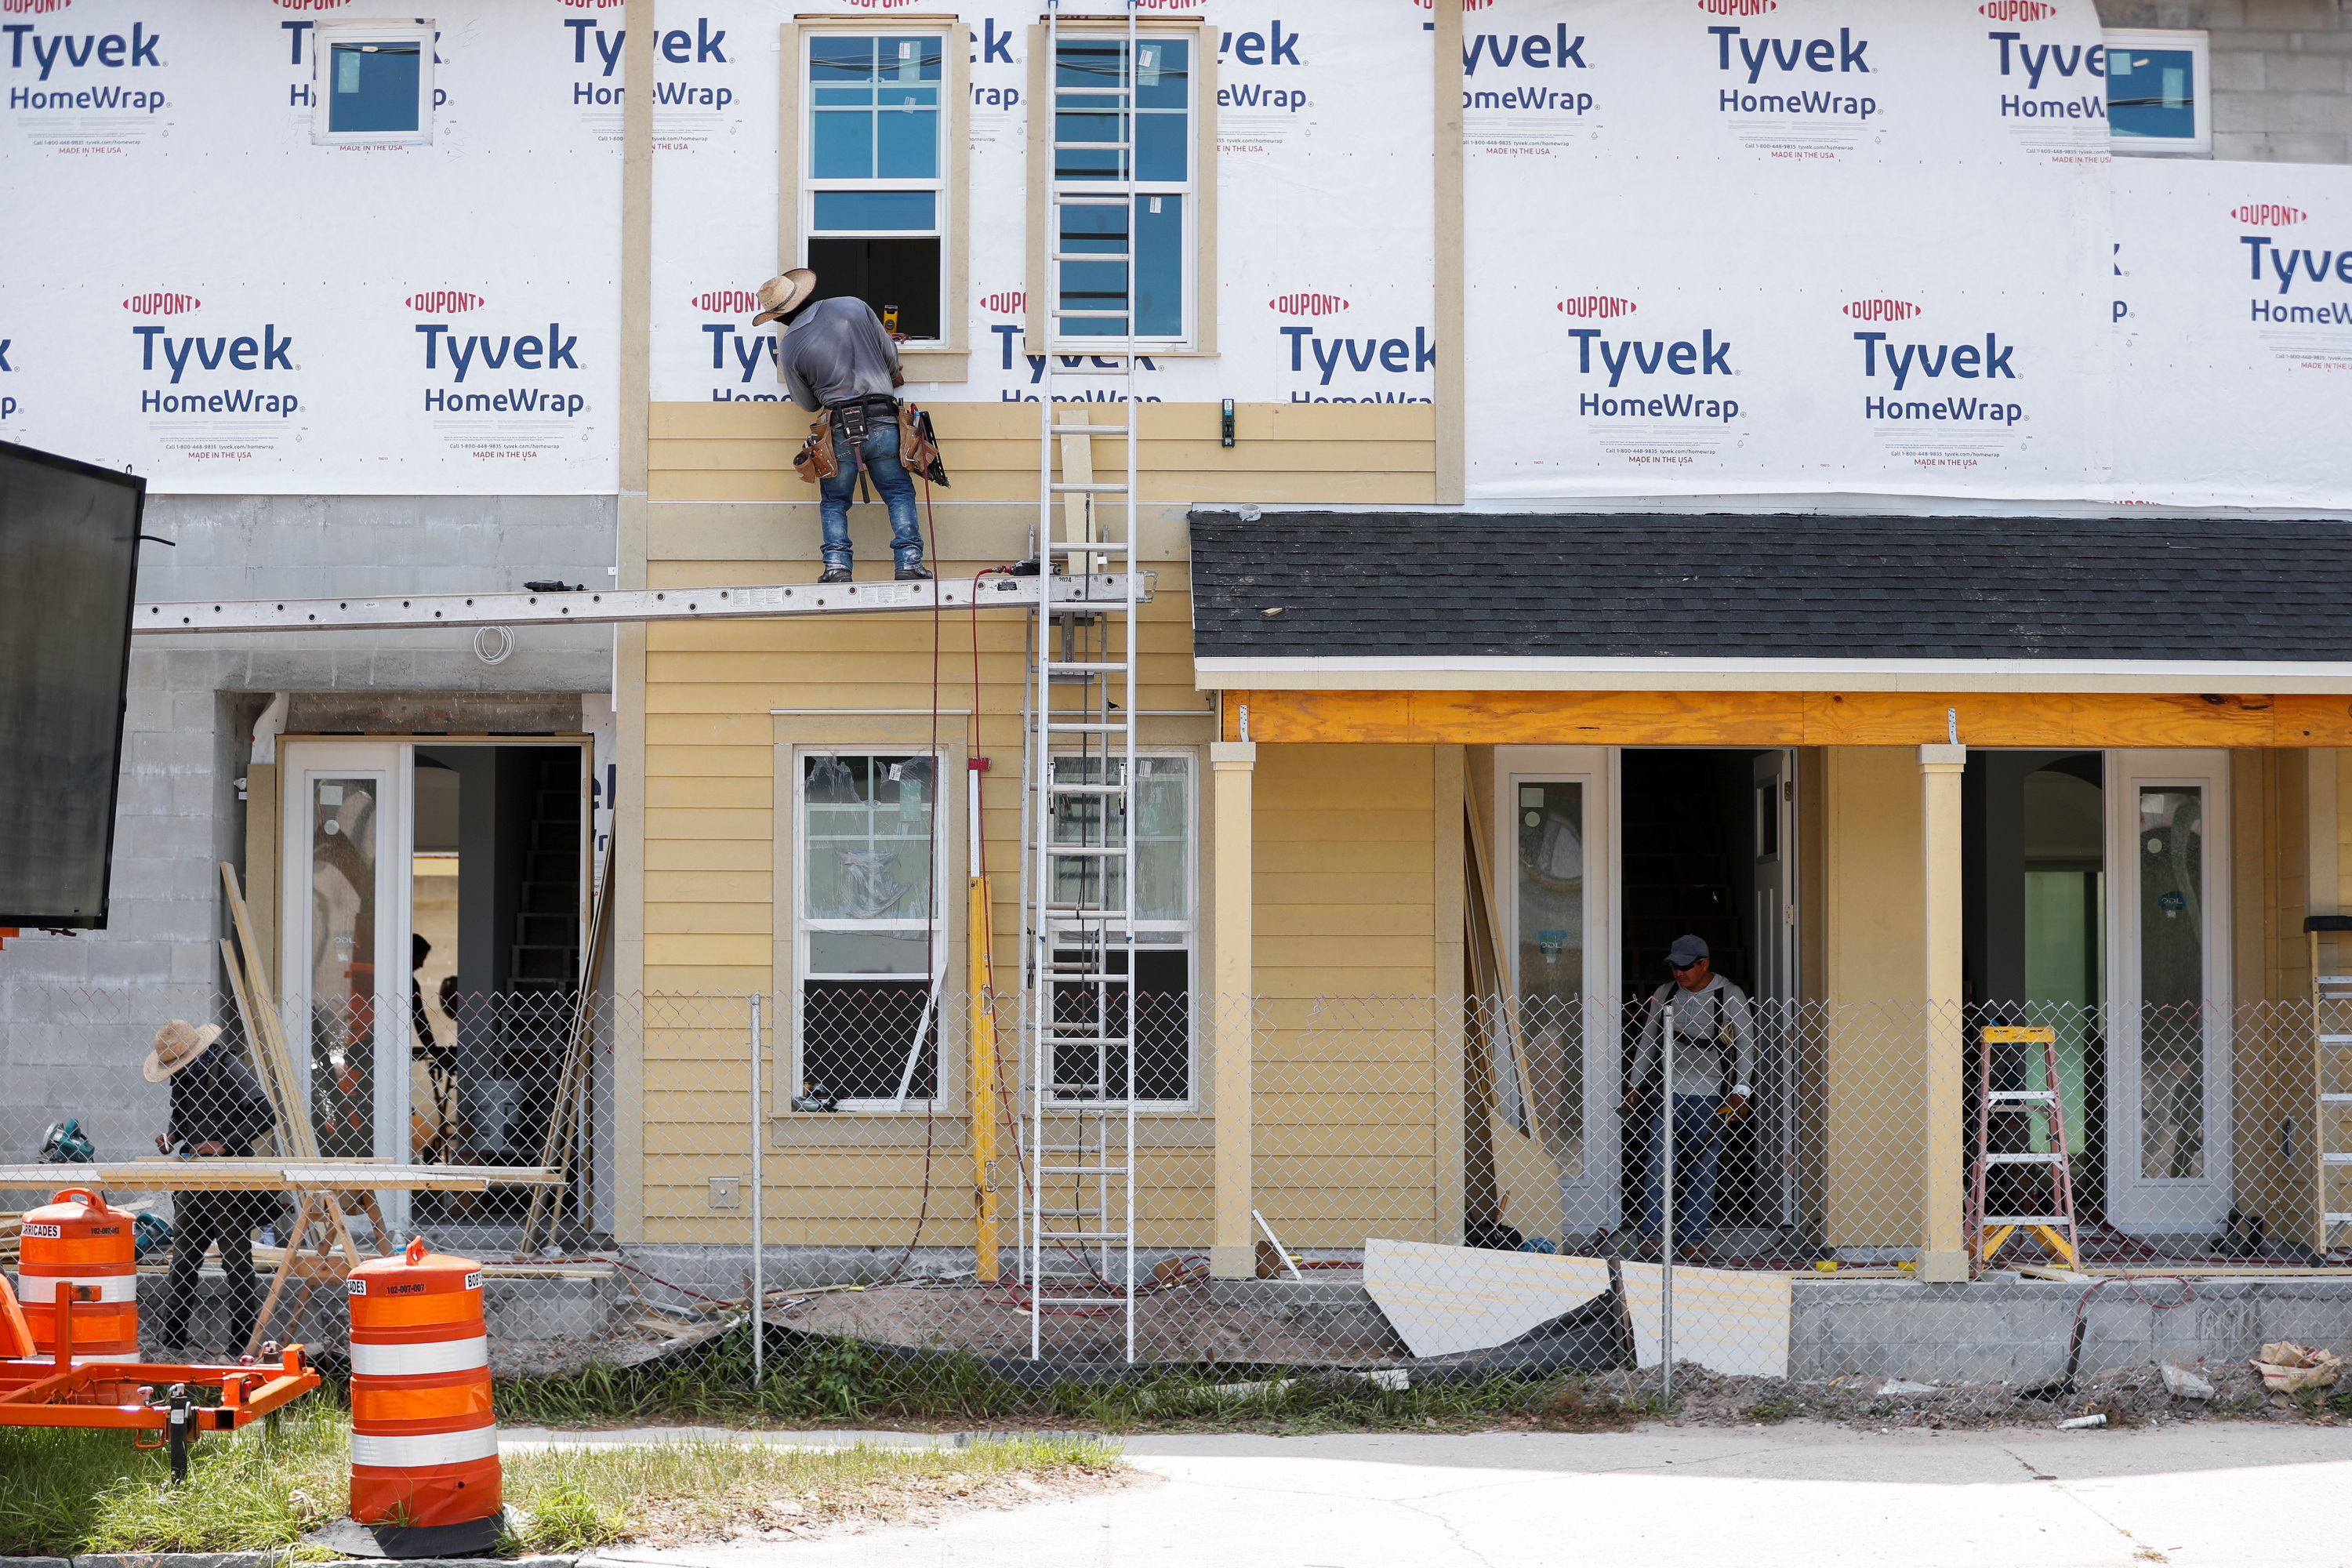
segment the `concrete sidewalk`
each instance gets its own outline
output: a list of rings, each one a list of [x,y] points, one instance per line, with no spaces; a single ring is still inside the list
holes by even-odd
[[[2088,1565],[2352,1564],[2340,1500],[2352,1493],[2352,1431],[2244,1423],[2134,1431],[1859,1434],[1838,1428],[1648,1429],[1633,1434],[1141,1437],[1126,1445],[1129,1462],[1163,1481],[1069,1502],[961,1515],[936,1527],[892,1527],[806,1542],[740,1542],[664,1552],[621,1549],[598,1555],[610,1562],[681,1565],[930,1568],[1514,1568],[1622,1563],[1643,1568],[1770,1568],[1886,1560],[1912,1568],[2027,1562],[2039,1568]]]

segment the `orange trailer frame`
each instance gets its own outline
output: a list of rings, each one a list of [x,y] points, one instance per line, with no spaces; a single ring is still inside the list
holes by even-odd
[[[185,1479],[188,1451],[205,1431],[234,1431],[320,1387],[321,1378],[299,1343],[284,1349],[275,1365],[247,1359],[238,1363],[72,1363],[74,1315],[99,1303],[58,1302],[57,1342],[50,1356],[37,1358],[29,1326],[5,1277],[0,1277],[0,1426],[111,1429],[129,1430],[137,1447],[169,1447],[173,1479]],[[197,1391],[216,1390],[216,1403],[198,1403]],[[138,1441],[144,1432],[158,1435],[153,1442]]]

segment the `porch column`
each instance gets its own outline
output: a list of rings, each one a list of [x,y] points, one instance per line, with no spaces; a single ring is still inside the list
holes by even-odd
[[[1962,784],[1968,748],[1952,743],[1919,746],[1923,813],[1926,1076],[1925,1107],[1927,1128],[1922,1236],[1916,1277],[1923,1281],[1961,1281],[1969,1276],[1964,1230],[1963,1089],[1964,1033],[1961,1011],[1963,942]]]
[[[1215,1154],[1212,1273],[1216,1278],[1248,1279],[1255,1276],[1255,1251],[1252,1231],[1254,1113],[1253,1109],[1253,786],[1256,745],[1248,742],[1217,742],[1211,744],[1213,821],[1213,968],[1208,1010],[1213,1027]]]

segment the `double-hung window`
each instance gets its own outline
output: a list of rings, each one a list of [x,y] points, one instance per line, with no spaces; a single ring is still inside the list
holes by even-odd
[[[894,1109],[930,1100],[937,1092],[939,1005],[948,961],[949,928],[943,919],[947,825],[938,810],[938,760],[926,752],[809,752],[799,756],[796,861],[797,1092],[849,1110]]]
[[[1194,338],[1195,259],[1199,230],[1194,56],[1199,37],[1149,34],[1130,45],[1124,36],[1063,36],[1054,62],[1051,176],[1055,195],[1047,234],[1055,340],[1134,336],[1160,345],[1179,346]]]
[[[1195,1075],[1193,979],[1196,970],[1194,791],[1189,754],[1139,754],[1132,796],[1136,815],[1137,924],[1133,985],[1136,1095],[1139,1101],[1177,1106],[1193,1100]],[[1123,908],[1126,874],[1121,857],[1075,856],[1053,860],[1056,883],[1051,903],[1071,908]],[[1126,833],[1123,808],[1115,795],[1074,795],[1053,797],[1053,842],[1076,845],[1120,844]],[[1094,1034],[1123,1035],[1121,1028],[1083,1029],[1087,1024],[1123,1025],[1127,986],[1115,980],[1098,1003],[1087,987],[1057,991],[1058,1022]],[[1058,756],[1054,759],[1055,780],[1065,784],[1114,782],[1122,758]],[[1055,1075],[1058,1083],[1091,1083],[1097,1072],[1090,1047],[1069,1047]],[[1125,1083],[1125,1051],[1112,1047],[1102,1077],[1116,1090]],[[1057,950],[1057,962],[1081,962],[1081,949]],[[1066,939],[1081,935],[1085,928],[1074,922],[1056,934]],[[1123,973],[1125,958],[1114,953],[1110,972]]]
[[[2105,35],[2104,56],[2111,147],[2117,153],[2210,153],[2211,141],[2209,99],[2210,41],[2205,31],[2110,29]]]
[[[845,295],[864,299],[911,341],[942,341],[944,254],[952,193],[946,176],[944,35],[908,32],[843,33],[814,29],[804,34],[807,121],[802,193],[806,264],[818,274],[817,299]]]
[[[436,28],[432,21],[384,22],[321,20],[313,28],[313,142],[318,144],[390,143],[429,143],[432,139]]]

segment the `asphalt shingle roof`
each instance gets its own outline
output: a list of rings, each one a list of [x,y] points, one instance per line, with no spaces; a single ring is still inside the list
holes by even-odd
[[[1196,511],[1190,517],[1195,648],[1198,658],[1432,657],[1959,658],[2352,661],[2352,524],[2195,519],[1829,518],[1811,516],[1270,513],[1250,522],[1231,512]]]

